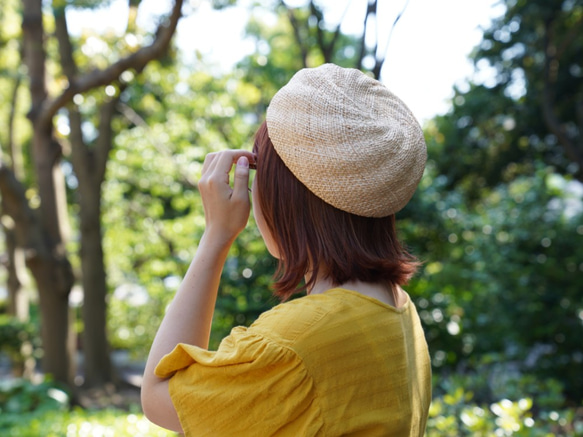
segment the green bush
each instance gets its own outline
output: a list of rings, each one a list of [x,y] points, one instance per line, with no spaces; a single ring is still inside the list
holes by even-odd
[[[33,351],[40,347],[40,339],[36,334],[36,330],[34,326],[31,322],[27,322],[21,321],[12,316],[6,315],[0,315],[0,351],[5,353],[12,359],[19,359],[24,355],[29,355],[22,358],[33,355]],[[23,351],[23,346],[27,344],[31,346],[28,351]]]
[[[483,373],[476,376],[454,376],[439,382],[435,388],[435,394],[430,410],[427,428],[427,437],[462,437],[466,436],[481,437],[503,437],[507,436],[522,437],[572,437],[583,436],[583,411],[572,408],[565,408],[561,384],[554,380],[539,380],[534,383],[535,378],[527,375],[509,379],[504,394],[515,394],[509,398],[502,396],[493,401],[477,401],[472,390],[476,388],[481,391],[485,379]],[[518,395],[522,390],[522,396]]]
[[[574,194],[565,188],[569,182],[546,168],[539,169],[533,177],[522,177],[488,192],[478,204],[472,204],[458,192],[445,190],[446,179],[436,174],[430,163],[426,178],[422,181],[421,192],[406,212],[411,215],[401,221],[405,239],[424,262],[423,268],[407,289],[415,301],[427,335],[434,371],[441,374],[455,373],[462,369],[477,372],[487,358],[501,367],[500,382],[509,370],[516,374],[531,374],[542,380],[553,378],[560,380],[568,400],[578,405],[583,401],[583,381],[581,377],[583,324],[582,320],[583,282],[583,246],[580,242],[583,234],[583,215],[579,207],[571,207]]]
[[[0,428],[3,436],[26,437],[95,436],[110,437],[154,437],[175,436],[175,433],[165,430],[151,423],[140,413],[114,409],[98,410],[84,410],[80,408],[65,411],[47,411],[41,414],[33,414],[28,417],[21,417],[20,421],[9,428]]]
[[[118,409],[86,410],[78,407],[71,409],[70,404],[70,395],[58,385],[48,379],[39,384],[35,384],[25,379],[14,379],[0,382],[0,435],[20,437],[104,436],[169,436],[175,434],[165,430],[149,422],[140,411],[138,406],[133,407],[130,412]]]
[[[25,379],[11,379],[0,381],[0,430],[10,429],[14,426],[28,421],[23,419],[29,415],[38,416],[50,411],[52,413],[65,411],[68,407],[70,398],[69,394],[59,386],[48,379],[39,384],[35,384]]]
[[[428,437],[461,437],[465,436],[484,437],[501,437],[505,436],[524,437],[572,437],[583,436],[583,418],[573,409],[558,410],[540,412],[535,415],[533,411],[533,400],[529,398],[522,398],[515,401],[504,399],[489,405],[481,405],[472,401],[473,395],[460,387],[453,393],[434,399],[431,405],[426,433]]]

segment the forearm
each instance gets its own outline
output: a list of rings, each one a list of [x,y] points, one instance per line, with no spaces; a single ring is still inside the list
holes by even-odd
[[[150,369],[152,374],[155,367],[162,357],[172,351],[178,343],[185,343],[207,348],[209,339],[211,326],[221,273],[230,247],[230,242],[218,242],[205,232],[201,240],[195,256],[175,296],[166,313],[157,333],[151,348],[147,363],[146,370]]]
[[[164,355],[169,353],[180,343],[195,345],[204,348],[208,347],[211,326],[221,273],[230,247],[230,242],[227,244],[218,242],[205,233],[202,238],[194,258],[176,294],[165,315],[156,335],[149,354],[143,376],[141,391],[142,405],[148,418],[159,425],[180,432],[179,422],[169,397],[168,388],[168,380],[157,377],[154,373],[154,369]]]

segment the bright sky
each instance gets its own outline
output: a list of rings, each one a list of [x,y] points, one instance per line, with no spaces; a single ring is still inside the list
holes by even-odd
[[[407,103],[420,121],[426,121],[436,114],[445,112],[448,108],[448,100],[452,95],[453,85],[472,75],[474,70],[466,58],[481,38],[480,27],[486,28],[492,19],[502,14],[505,8],[496,0],[379,0],[378,25],[379,40],[386,51],[386,60],[382,73],[382,80],[390,89]],[[247,7],[229,8],[223,11],[213,11],[205,0],[191,0],[188,14],[180,21],[177,35],[179,47],[187,60],[198,50],[219,68],[227,70],[238,60],[253,49],[249,41],[244,41],[243,30],[250,13]],[[85,13],[70,14],[70,30],[77,34],[84,26],[99,27],[112,27],[122,33],[127,22],[127,0],[114,0],[110,9]],[[356,34],[361,32],[367,0],[320,0],[332,25],[336,25],[342,19],[342,32]],[[139,24],[154,27],[160,14],[170,10],[169,0],[143,0],[139,14]],[[386,45],[393,22],[405,5],[406,9],[393,31],[388,49]],[[290,5],[305,3],[305,0],[287,0]],[[242,0],[242,4],[248,4],[249,0]]]

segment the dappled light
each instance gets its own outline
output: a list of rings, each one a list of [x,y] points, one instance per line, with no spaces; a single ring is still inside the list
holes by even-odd
[[[339,21],[347,2],[313,1],[260,2],[252,8],[247,1],[156,2],[3,0],[0,10],[0,193],[2,216],[0,291],[0,435],[13,436],[171,436],[145,418],[138,399],[144,364],[158,328],[195,254],[206,225],[198,184],[206,154],[227,149],[252,149],[255,133],[275,92],[299,69],[328,62],[363,70],[390,86],[396,77],[392,58],[409,47],[399,32],[419,26],[414,19],[418,7],[433,8],[431,2],[409,2],[398,21],[381,10],[364,25],[368,2],[352,2],[343,26]],[[427,108],[443,108],[416,83],[429,159],[417,193],[396,218],[400,238],[422,264],[405,289],[418,310],[430,351],[433,374],[433,395],[426,436],[583,436],[583,128],[582,5],[580,1],[509,0],[497,2],[496,13],[469,56],[474,70],[451,84],[446,110],[436,109],[427,120]],[[252,216],[230,250],[223,270],[208,348],[215,349],[234,327],[251,325],[262,313],[278,304],[271,287],[277,263],[268,253]],[[241,29],[239,58],[226,66],[202,43],[184,41],[196,34],[192,24],[221,13]],[[119,14],[106,24],[81,28],[70,17],[103,17],[108,7]],[[424,82],[432,83],[432,76],[449,66],[428,65]],[[400,70],[413,68],[395,57]],[[460,18],[468,4],[459,0]]]

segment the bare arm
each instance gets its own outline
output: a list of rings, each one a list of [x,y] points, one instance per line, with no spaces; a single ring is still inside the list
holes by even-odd
[[[195,256],[160,326],[151,348],[144,373],[141,395],[142,407],[149,420],[161,426],[178,432],[182,431],[176,412],[168,391],[169,380],[157,377],[154,373],[154,369],[162,357],[172,351],[179,342],[207,348],[220,278],[230,247],[238,234],[244,229],[249,217],[250,206],[248,190],[249,170],[249,161],[253,159],[253,155],[245,151],[230,150],[214,154],[210,154],[206,157],[199,186],[204,205],[206,226]],[[237,162],[232,189],[229,184],[229,174],[234,162]]]

